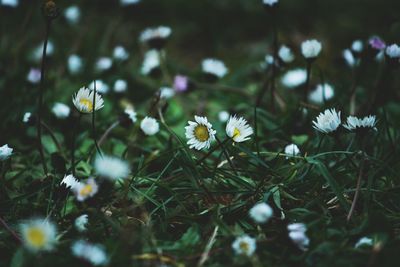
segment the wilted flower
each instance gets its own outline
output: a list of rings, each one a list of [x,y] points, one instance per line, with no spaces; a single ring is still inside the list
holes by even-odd
[[[359,239],[355,245],[355,248],[357,248],[365,246],[373,246],[373,239],[368,237],[363,237]]]
[[[307,73],[305,69],[295,69],[287,72],[286,73],[282,78],[282,80],[281,80],[283,85],[289,88],[294,88],[299,86],[305,83],[307,78]]]
[[[95,106],[95,110],[99,110],[100,109],[104,106],[104,102],[101,96],[102,95],[100,95],[96,93],[95,100],[95,105],[93,105],[93,97],[94,91],[91,90],[83,87],[78,92],[74,97],[73,95],[73,103],[79,112],[86,113],[92,113],[93,111],[94,106]]]
[[[172,98],[175,94],[175,90],[173,88],[167,87],[161,87],[160,90],[160,98],[163,99],[168,99]]]
[[[319,115],[316,119],[316,121],[313,121],[313,128],[321,132],[325,133],[329,133],[333,132],[338,128],[341,123],[340,115],[340,111],[338,112],[337,113],[335,109],[328,109],[323,112],[319,114]]]
[[[107,84],[102,80],[96,80],[96,84],[94,80],[89,84],[88,88],[91,90],[94,90],[95,84],[96,86],[96,92],[104,94],[108,93],[109,89],[109,85]]]
[[[284,63],[289,63],[293,61],[295,57],[291,49],[288,47],[284,45],[282,46],[281,46],[278,52],[278,54],[281,59]]]
[[[361,119],[354,116],[351,116],[347,117],[347,123],[343,125],[345,128],[351,131],[351,130],[355,130],[359,129],[364,128],[364,129],[369,128],[376,130],[376,116],[372,115],[370,115]]]
[[[87,230],[86,225],[87,227],[88,221],[88,215],[86,214],[84,214],[76,218],[74,223],[75,227],[79,232],[83,232]]]
[[[123,46],[116,46],[113,51],[113,56],[115,59],[123,61],[128,59],[129,58],[129,54]]]
[[[259,203],[255,205],[249,210],[249,214],[252,219],[257,223],[258,223],[262,224],[267,222],[273,215],[273,211],[271,207],[268,204],[264,203]]]
[[[213,59],[209,58],[208,59],[204,59],[202,62],[202,71],[205,73],[213,75],[219,78],[221,78],[225,76],[227,74],[228,70],[223,62],[217,59]]]
[[[310,241],[306,234],[307,229],[305,224],[301,223],[292,223],[287,226],[287,228],[289,232],[289,238],[297,245],[300,250],[306,251],[308,248]]]
[[[146,116],[141,122],[140,127],[145,134],[149,136],[156,134],[159,130],[159,124],[156,119]]]
[[[111,68],[113,63],[111,58],[107,57],[102,57],[98,59],[95,66],[96,70],[100,71],[104,71],[109,69]]]
[[[6,160],[12,155],[13,149],[8,146],[8,144],[6,144],[0,147],[0,161],[2,161]]]
[[[98,192],[98,186],[94,179],[93,178],[89,178],[86,182],[79,182],[75,187],[71,188],[75,194],[78,201],[85,201],[87,198],[92,197]]]
[[[332,99],[334,96],[334,90],[332,86],[330,84],[326,83],[323,85],[321,84],[317,85],[316,89],[309,93],[308,99],[312,102],[318,104],[322,104],[326,101]]]
[[[128,85],[126,81],[121,79],[117,79],[119,80],[116,80],[113,87],[114,91],[114,92],[121,93],[125,92],[127,89]]]
[[[27,80],[32,83],[35,84],[39,83],[41,78],[41,74],[40,69],[36,68],[31,68],[27,76]]]
[[[187,76],[180,75],[176,75],[174,78],[174,82],[173,86],[176,91],[179,92],[183,92],[187,90],[189,85],[189,80]]]
[[[253,130],[251,126],[249,126],[247,122],[248,121],[241,117],[237,118],[235,114],[234,116],[231,116],[226,126],[226,133],[228,137],[232,138],[234,142],[243,142],[249,140],[250,138],[249,136],[253,134]]]
[[[290,144],[286,146],[284,150],[285,154],[288,155],[293,156],[297,156],[300,152],[300,150],[296,144]]]
[[[305,58],[308,59],[313,59],[317,57],[320,53],[322,48],[322,46],[320,42],[314,39],[312,40],[308,40],[303,42],[301,46],[302,53]]]
[[[79,21],[81,13],[79,7],[75,5],[65,8],[64,15],[68,21],[69,22],[72,24],[76,24]]]
[[[394,59],[400,58],[400,48],[397,44],[393,44],[387,47],[386,48],[386,55],[390,58],[396,58]]]
[[[220,111],[218,114],[218,118],[220,122],[227,122],[229,120],[230,116],[229,112],[227,111]]]
[[[71,55],[70,55],[68,59],[68,69],[71,74],[75,74],[81,72],[83,65],[83,63],[81,57],[75,54]]]
[[[119,158],[111,156],[104,155],[100,156],[98,155],[95,160],[94,163],[94,167],[96,171],[97,174],[105,178],[112,180],[122,179],[127,178],[130,172],[130,169],[129,164],[125,161]]]
[[[57,232],[56,228],[54,224],[45,219],[37,218],[39,219],[35,219],[21,223],[20,228],[21,235],[24,244],[26,248],[33,252],[43,251],[48,251],[53,249],[55,245]]]
[[[71,174],[70,175],[66,175],[61,182],[60,185],[65,185],[66,188],[70,188],[72,190],[78,186],[79,185],[79,181]]]
[[[105,265],[108,261],[107,255],[103,246],[102,245],[94,244],[89,243],[83,240],[79,240],[79,241],[74,242],[71,247],[72,252],[75,257],[81,258],[87,261],[96,266],[101,265]]]
[[[70,107],[65,104],[61,103],[55,103],[52,109],[52,111],[57,118],[62,118],[60,119],[67,118],[69,116],[70,112]]]
[[[135,123],[137,120],[137,114],[133,108],[126,108],[124,111],[125,115],[126,113],[132,123]]]
[[[247,235],[242,235],[244,236],[237,237],[233,243],[232,242],[232,247],[236,254],[241,255],[252,256],[256,249],[256,240],[253,238]]]
[[[144,56],[144,60],[142,64],[141,71],[141,72],[143,75],[147,75],[149,74],[155,69],[160,67],[161,57],[160,52],[156,50],[153,49],[146,52]]]
[[[186,132],[185,133],[186,138],[188,139],[187,143],[190,148],[194,148],[200,150],[204,148],[208,149],[210,147],[211,143],[215,138],[216,131],[212,129],[212,125],[208,121],[206,117],[195,116],[195,121],[188,121],[189,125],[185,127]]]

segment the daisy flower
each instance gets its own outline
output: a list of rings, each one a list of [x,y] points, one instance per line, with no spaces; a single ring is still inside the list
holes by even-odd
[[[110,156],[105,155],[101,156],[98,155],[95,160],[94,163],[94,167],[96,171],[97,174],[110,180],[123,179],[129,176],[130,170],[129,164],[127,162],[116,157]]]
[[[351,131],[351,130],[355,130],[359,129],[364,128],[364,129],[369,128],[376,130],[376,116],[372,115],[370,115],[361,119],[354,116],[351,116],[347,117],[347,123],[343,125],[345,128]]]
[[[64,14],[65,17],[69,23],[74,24],[75,24],[79,21],[81,14],[79,7],[75,5],[74,5],[65,9]]]
[[[60,185],[65,185],[66,188],[70,188],[72,190],[78,186],[80,184],[78,180],[71,174],[70,175],[66,175],[61,182]]]
[[[224,110],[222,112],[221,110],[218,114],[218,118],[220,122],[227,122],[229,120],[230,116],[229,112]]]
[[[320,42],[314,39],[312,40],[308,40],[303,42],[301,46],[302,53],[305,58],[308,59],[313,59],[317,57],[320,53],[322,49],[322,46]]]
[[[400,58],[400,48],[397,44],[393,44],[387,47],[385,52],[388,57],[394,59],[392,58],[396,59]]]
[[[144,56],[144,60],[141,67],[141,74],[146,75],[150,74],[153,70],[159,68],[161,63],[161,56],[160,52],[154,49],[147,51]]]
[[[290,48],[284,45],[282,46],[281,46],[278,52],[278,55],[284,63],[288,63],[292,62],[295,58],[293,53]]]
[[[13,7],[17,7],[19,3],[19,0],[2,0],[1,2],[0,0],[0,4],[6,6]]]
[[[92,197],[98,192],[98,186],[94,179],[93,178],[89,178],[86,182],[80,182],[73,188],[71,188],[75,194],[77,199],[77,200],[81,202],[86,200],[87,198]]]
[[[263,3],[264,5],[273,6],[278,3],[278,0],[263,0]]]
[[[190,148],[194,148],[200,150],[204,148],[208,149],[210,146],[212,141],[214,141],[216,132],[212,127],[211,123],[209,123],[206,117],[195,116],[195,121],[188,121],[189,125],[185,127],[186,132],[185,133],[186,138],[188,139],[187,143]]]
[[[235,114],[234,116],[230,116],[230,118],[226,126],[226,133],[228,137],[232,138],[234,142],[243,142],[249,140],[250,138],[249,136],[253,134],[253,129],[248,124],[247,122],[243,117],[237,118]]]
[[[78,240],[73,243],[71,247],[72,252],[75,257],[81,258],[87,261],[96,266],[103,265],[104,265],[108,262],[108,258],[104,248],[102,245],[94,244],[92,244],[83,240]]]
[[[136,4],[140,2],[142,0],[120,0],[120,2],[122,6],[126,6]]]
[[[256,249],[256,240],[253,238],[247,235],[242,235],[244,236],[237,237],[233,243],[232,242],[232,247],[236,254],[241,255],[252,256]]]
[[[172,98],[175,94],[175,90],[173,88],[167,87],[161,87],[160,90],[160,98],[163,99],[168,99]]]
[[[137,114],[133,108],[129,107],[125,109],[124,112],[128,117],[131,122],[131,123],[135,123],[137,120]]]
[[[70,113],[70,107],[68,105],[61,103],[55,103],[52,109],[53,114],[58,118],[63,119],[68,117]]]
[[[286,73],[282,78],[282,80],[281,80],[283,85],[289,88],[294,88],[299,86],[305,83],[307,78],[307,73],[305,69],[295,69],[287,72]]]
[[[351,50],[357,53],[361,53],[364,48],[364,45],[362,41],[360,40],[356,40],[352,43]]]
[[[340,111],[338,112],[337,113],[335,109],[328,109],[323,112],[319,114],[319,115],[316,119],[316,121],[313,121],[313,128],[321,132],[325,133],[329,133],[333,132],[338,128],[341,123],[340,115]]]
[[[128,87],[128,85],[127,81],[120,79],[119,79],[115,81],[113,88],[114,92],[118,93],[122,93],[126,91]]]
[[[308,248],[310,241],[306,234],[307,228],[305,224],[301,223],[292,223],[287,226],[287,228],[289,232],[289,238],[296,244],[298,248],[304,251],[306,251]]]
[[[25,123],[27,123],[31,120],[32,116],[32,113],[30,112],[26,112],[23,117],[22,121]]]
[[[0,161],[2,161],[6,160],[11,157],[13,150],[13,148],[11,148],[7,145],[9,144],[6,144],[0,147]]]
[[[285,147],[284,151],[286,155],[295,156],[299,154],[300,152],[300,150],[296,144],[290,144]]]
[[[101,71],[105,71],[111,68],[113,64],[113,62],[111,58],[107,57],[102,57],[98,59],[95,65],[96,70]]]
[[[316,104],[323,104],[326,99],[326,101],[332,99],[334,96],[334,89],[331,84],[326,83],[324,84],[319,84],[313,91],[309,93],[308,98],[310,101]]]
[[[94,92],[87,88],[81,88],[73,97],[73,103],[79,112],[84,113],[92,113],[93,111],[93,96]],[[104,102],[101,96],[96,91],[95,102],[96,100],[95,106],[95,110],[99,110],[100,109],[104,106]]]
[[[207,58],[209,59],[204,59],[202,62],[202,71],[205,73],[213,75],[219,78],[221,78],[225,76],[228,72],[228,70],[224,63],[221,61],[217,59]]]
[[[21,236],[25,247],[34,252],[41,251],[41,250],[48,251],[53,249],[55,245],[57,232],[55,225],[47,220],[43,219],[35,219],[28,221],[21,224],[20,227]]]
[[[141,122],[140,127],[145,134],[149,136],[156,134],[159,130],[159,124],[156,119],[146,116]]]
[[[170,27],[164,26],[158,26],[160,27],[146,29],[141,33],[139,38],[140,42],[145,43],[147,43],[151,48],[160,49],[164,46],[166,42],[168,37],[171,35],[172,31]]]
[[[87,230],[88,219],[88,215],[87,214],[83,214],[75,219],[74,224],[75,227],[79,232],[83,232]]]
[[[129,57],[129,52],[122,46],[116,46],[113,51],[113,57],[117,60],[123,61],[128,59]]]
[[[27,79],[30,83],[35,84],[39,83],[41,78],[41,74],[40,69],[36,68],[31,68],[27,76]]]
[[[249,210],[249,214],[252,219],[257,223],[258,223],[262,224],[267,222],[273,215],[273,211],[271,207],[268,204],[264,203],[259,203],[255,205]]]

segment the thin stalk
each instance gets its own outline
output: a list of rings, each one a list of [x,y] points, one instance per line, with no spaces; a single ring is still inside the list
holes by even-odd
[[[15,231],[9,227],[7,223],[0,217],[0,222],[7,231],[11,233],[11,234],[18,242],[23,243],[22,239],[21,239]]]
[[[214,229],[214,230],[205,248],[197,265],[197,267],[199,267],[203,266],[206,261],[207,261],[209,257],[210,251],[216,240],[216,238],[219,228],[218,224]]]
[[[307,73],[305,86],[303,100],[306,104],[307,103],[309,91],[311,75],[312,64],[311,60],[307,60],[306,70],[306,74]]]
[[[76,139],[77,133],[79,129],[80,122],[82,115],[80,112],[79,115],[78,119],[76,123],[76,125],[73,130],[72,146],[71,153],[71,163],[72,173],[75,178],[76,171],[75,173],[75,155],[76,143]]]
[[[226,157],[227,160],[231,168],[234,172],[237,176],[238,174],[234,166],[232,161],[231,160],[228,152],[224,145],[219,139],[217,136],[215,137],[218,143],[221,147],[225,157]]]
[[[216,146],[212,149],[204,156],[199,160],[195,163],[198,165],[200,164],[206,159],[215,151],[218,149],[224,144],[231,139],[228,138],[221,142],[218,142],[218,145]]]
[[[94,88],[93,101],[92,118],[92,131],[93,139],[95,146],[97,150],[100,155],[101,157],[102,155],[102,153],[98,145],[96,137],[95,119],[96,105],[96,93],[97,95],[96,86],[96,80],[94,80]]]
[[[360,168],[358,177],[357,181],[356,190],[352,203],[351,207],[347,216],[347,222],[349,222],[350,221],[355,209],[357,201],[358,200],[361,186],[362,176],[363,178],[364,166],[364,160],[365,162],[364,158],[360,164]]]
[[[278,55],[278,37],[276,13],[276,9],[273,9],[272,12],[273,35],[273,56],[272,73],[271,82],[270,87],[271,85],[270,96],[271,106],[273,113],[275,110],[275,103],[274,98],[275,100],[276,81],[275,83],[277,73]]]
[[[52,139],[54,143],[57,147],[58,151],[61,152],[62,150],[62,148],[56,137],[54,133],[51,129],[46,123],[42,121],[41,124],[46,130],[50,135],[50,136]]]
[[[115,128],[120,124],[119,120],[117,121],[110,125],[110,126],[104,133],[101,137],[98,142],[98,146],[101,147],[101,146],[105,140],[114,128]]]

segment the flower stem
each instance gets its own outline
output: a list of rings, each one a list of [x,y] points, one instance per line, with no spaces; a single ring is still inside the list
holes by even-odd
[[[96,105],[96,93],[97,95],[96,86],[96,80],[94,80],[94,87],[93,102],[92,119],[92,131],[93,139],[95,146],[97,150],[100,155],[101,157],[102,155],[102,153],[98,145],[96,137],[95,119]]]
[[[309,91],[311,75],[312,62],[309,60],[307,60],[306,73],[307,73],[305,86],[303,100],[306,104],[307,103]]]
[[[354,212],[359,195],[361,186],[362,176],[363,178],[364,166],[364,162],[365,160],[363,159],[360,164],[360,168],[358,177],[357,181],[356,190],[352,203],[351,207],[347,216],[347,222],[349,222]]]
[[[76,143],[76,139],[77,133],[79,129],[80,122],[82,115],[83,114],[79,113],[79,117],[78,118],[75,126],[73,130],[72,146],[71,153],[71,167],[73,176],[75,177],[76,172],[75,171],[75,155]]]
[[[0,217],[0,224],[2,224],[5,229],[11,233],[11,234],[18,242],[23,243],[22,240],[14,230],[9,227],[7,223]]]

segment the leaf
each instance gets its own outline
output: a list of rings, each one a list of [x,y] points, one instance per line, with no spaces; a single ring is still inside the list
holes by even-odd
[[[10,266],[11,267],[22,267],[24,264],[24,250],[23,248],[19,248],[14,254],[11,261]]]

